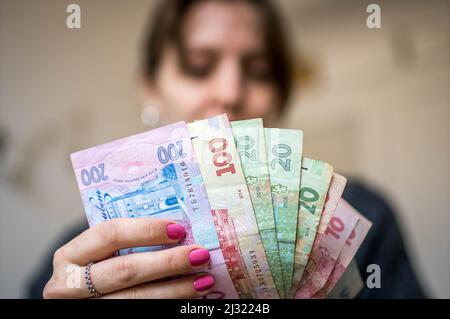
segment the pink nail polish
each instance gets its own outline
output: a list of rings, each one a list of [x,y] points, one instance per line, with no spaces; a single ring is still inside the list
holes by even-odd
[[[210,288],[215,284],[215,280],[213,276],[211,275],[204,275],[206,276],[202,276],[195,279],[193,285],[195,290],[198,291],[202,291],[206,290]]]
[[[204,264],[210,260],[210,255],[208,250],[204,249],[195,249],[189,253],[189,260],[192,266],[198,266]]]
[[[176,240],[183,238],[183,237],[185,234],[185,229],[182,225],[176,224],[168,224],[167,227],[167,234],[169,238]]]

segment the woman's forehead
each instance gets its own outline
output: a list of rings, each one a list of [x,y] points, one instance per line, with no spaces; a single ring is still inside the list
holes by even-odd
[[[243,1],[235,1],[231,2],[223,1],[206,1],[198,3],[192,7],[186,17],[183,29],[183,39],[186,46],[191,49],[200,48],[235,51],[239,52],[260,51],[264,48],[261,16],[257,9],[250,4]]]

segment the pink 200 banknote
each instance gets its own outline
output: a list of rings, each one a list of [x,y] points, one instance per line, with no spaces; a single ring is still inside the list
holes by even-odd
[[[215,278],[215,289],[205,298],[239,298],[228,271],[221,248],[199,166],[192,149],[189,131],[185,122],[170,125],[84,150],[72,154],[71,158],[90,228],[112,218],[130,218],[153,217],[170,219],[185,226],[188,235],[181,244],[198,244],[208,249],[211,256],[209,271]],[[142,252],[167,248],[166,246],[151,247],[138,247],[121,250],[118,254]]]

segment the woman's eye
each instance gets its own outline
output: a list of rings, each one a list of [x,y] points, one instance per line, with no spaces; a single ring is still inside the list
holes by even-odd
[[[197,65],[188,63],[185,67],[185,73],[189,76],[200,78],[207,77],[210,73],[212,69],[211,65],[207,64]]]
[[[256,62],[254,63],[249,63],[244,67],[247,76],[251,79],[257,80],[260,81],[269,81],[273,79],[273,74],[271,69],[266,62]]]
[[[268,70],[251,70],[248,74],[251,79],[259,80],[264,81],[268,81],[272,80],[272,73]]]

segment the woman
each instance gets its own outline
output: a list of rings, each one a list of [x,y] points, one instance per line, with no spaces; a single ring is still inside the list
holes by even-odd
[[[143,68],[144,103],[158,112],[162,121],[169,123],[179,120],[191,121],[227,112],[231,120],[262,117],[267,125],[273,124],[282,113],[288,99],[292,75],[285,41],[276,12],[268,1],[254,0],[217,1],[209,0],[198,1],[164,0],[156,11],[149,33],[145,50]],[[181,246],[161,251],[136,254],[105,259],[118,249],[127,247],[175,243],[184,236],[184,228],[167,220],[151,219],[113,220],[85,231],[57,249],[53,257],[53,274],[49,266],[33,288],[34,293],[41,293],[44,282],[51,276],[43,292],[44,298],[58,298],[62,297],[85,298],[100,294],[105,298],[194,298],[206,295],[214,287],[214,278],[207,274],[183,277],[168,281],[160,280],[166,277],[184,273],[201,268],[209,262],[209,252],[197,246]],[[360,297],[423,297],[422,293],[409,262],[392,212],[382,199],[360,185],[350,183],[346,190],[345,198],[375,223],[356,258],[364,275],[367,265],[374,263],[380,265],[382,273],[382,288],[372,290],[365,288]],[[95,287],[90,291],[82,284],[80,289],[67,288],[67,266],[73,264],[78,265],[80,270],[93,261],[97,262],[91,266],[89,279]]]

